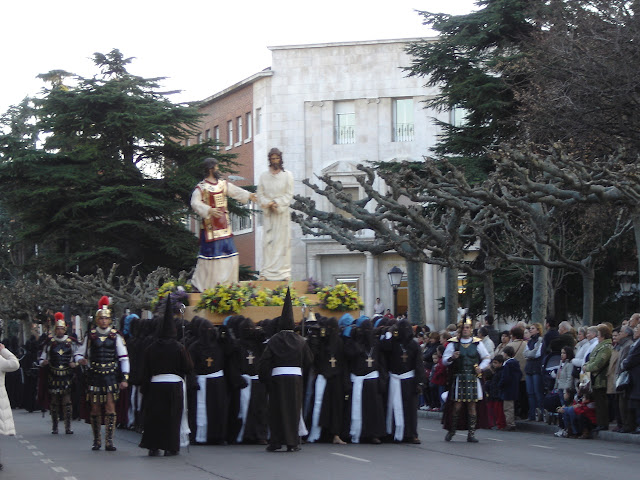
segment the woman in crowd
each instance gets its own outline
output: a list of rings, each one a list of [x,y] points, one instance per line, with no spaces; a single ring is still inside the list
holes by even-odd
[[[542,325],[539,323],[534,323],[529,328],[530,337],[525,347],[524,354],[526,361],[524,372],[526,381],[526,388],[529,406],[528,415],[528,420],[533,421],[537,420],[542,421],[543,395],[543,390],[541,373],[542,365],[542,347],[543,343],[542,330]]]

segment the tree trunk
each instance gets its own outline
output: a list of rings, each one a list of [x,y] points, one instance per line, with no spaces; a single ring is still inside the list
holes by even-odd
[[[457,324],[458,306],[458,269],[448,268],[446,270],[446,280],[445,303],[445,315],[447,324]]]
[[[583,289],[583,316],[582,321],[583,325],[593,325],[594,307],[594,279],[595,275],[593,265],[588,271],[582,273]]]
[[[632,217],[636,247],[636,252],[640,252],[640,205],[633,210]],[[640,255],[636,255],[637,261],[638,263],[636,276],[635,283],[639,283],[637,274],[640,273]],[[632,311],[638,311],[637,306],[632,306]]]
[[[485,300],[486,314],[491,315],[495,317],[495,290],[494,283],[493,274],[489,273],[490,274],[485,275],[483,281]]]
[[[547,316],[548,292],[548,268],[541,265],[537,265],[533,267],[533,292],[532,303],[531,322],[544,324]],[[546,258],[548,258],[549,252],[549,248],[546,246],[539,246],[540,250],[544,252]]]
[[[419,262],[411,261],[407,260],[407,272],[408,294],[408,317],[411,323],[415,325],[425,325],[426,321],[424,294],[424,277],[423,273],[424,269],[424,264]]]

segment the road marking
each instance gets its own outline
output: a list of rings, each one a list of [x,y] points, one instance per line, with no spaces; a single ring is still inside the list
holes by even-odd
[[[427,428],[422,428],[422,427],[419,429],[426,431],[439,431],[439,430]]]
[[[74,476],[67,476],[69,477],[64,477],[64,480],[76,480],[78,479]]]
[[[50,459],[46,459],[42,458],[44,459],[40,459],[42,463],[46,464],[50,464],[54,463],[54,461]]]
[[[35,456],[42,456],[44,455],[43,452],[37,451],[35,451],[31,453]]]
[[[23,444],[28,444],[31,443],[27,440],[20,440],[19,442]]]
[[[343,454],[339,453],[332,452],[331,454],[334,455],[350,459],[367,463],[370,463],[370,460],[363,459],[361,458]]]
[[[68,470],[63,467],[51,467],[53,471],[57,472],[58,473],[68,473]]]
[[[609,458],[621,458],[618,456],[608,455],[595,453],[585,452],[588,455],[604,457]]]
[[[533,444],[529,446],[540,448],[547,449],[553,449],[556,447],[545,446]]]
[[[37,448],[37,446],[33,445],[29,445],[25,448],[32,450]]]
[[[502,442],[505,440],[490,438],[486,438],[486,440],[489,440],[498,442]]]

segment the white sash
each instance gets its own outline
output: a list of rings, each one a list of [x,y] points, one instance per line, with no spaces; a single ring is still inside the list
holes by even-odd
[[[202,443],[206,443],[207,437],[208,418],[206,404],[206,383],[208,378],[216,378],[225,376],[223,370],[204,375],[198,375],[197,379],[199,387],[196,397],[197,404],[196,411],[196,442]]]
[[[351,442],[355,444],[359,443],[362,430],[362,396],[363,384],[365,380],[380,378],[378,371],[373,371],[368,374],[363,376],[357,376],[351,373],[351,380],[353,384],[352,391],[351,429],[350,427]]]
[[[302,376],[302,369],[299,367],[274,367],[272,370],[272,376],[287,375],[293,375]]]
[[[415,371],[411,370],[402,374],[396,374],[390,373],[387,415],[387,433],[391,435],[394,421],[395,421],[395,431],[394,440],[398,441],[402,441],[404,434],[404,418],[401,387],[401,381],[407,379],[415,377]]]
[[[326,378],[322,375],[318,373],[315,384],[315,394],[311,428],[309,436],[306,440],[310,443],[314,443],[320,438],[321,428],[319,425],[319,420],[321,412],[324,393],[327,382]]]
[[[254,380],[258,380],[258,375],[251,376],[246,374],[242,374],[242,377],[247,381],[247,386],[240,390],[240,407],[239,411],[238,418],[242,420],[242,426],[237,437],[236,442],[241,443],[243,439],[245,429],[248,410],[251,397],[252,381]]]
[[[182,383],[182,388],[183,408],[180,429],[180,447],[186,447],[189,445],[189,435],[191,432],[188,425],[187,408],[186,385],[183,378],[174,374],[160,374],[152,377],[151,380],[152,383]]]

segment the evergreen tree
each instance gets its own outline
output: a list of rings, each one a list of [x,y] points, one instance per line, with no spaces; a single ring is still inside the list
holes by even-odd
[[[518,103],[514,95],[514,86],[526,83],[527,73],[519,60],[523,53],[521,46],[526,45],[536,30],[536,10],[542,2],[538,0],[480,0],[475,3],[481,8],[474,12],[463,15],[421,12],[423,23],[439,33],[436,41],[427,40],[409,45],[407,51],[413,58],[411,66],[406,69],[410,76],[426,77],[426,85],[439,88],[439,94],[426,102],[428,106],[443,111],[450,111],[454,117],[449,123],[435,120],[442,132],[434,151],[437,157],[445,155],[455,164],[464,165],[467,177],[473,180],[481,180],[491,168],[491,162],[487,155],[487,149],[511,138],[517,127],[511,120],[518,108]]]
[[[126,68],[133,60],[114,50],[107,54],[96,53],[93,60],[100,73],[91,78],[85,78],[57,70],[40,76],[51,85],[44,90],[43,96],[14,109],[3,118],[5,134],[0,137],[0,201],[10,217],[21,226],[16,241],[37,247],[37,255],[26,260],[26,268],[36,263],[40,272],[61,273],[69,271],[92,272],[97,267],[108,268],[115,262],[125,271],[137,264],[143,273],[164,266],[178,270],[192,267],[197,251],[197,238],[186,229],[183,223],[193,186],[201,179],[200,162],[205,156],[215,156],[229,169],[233,164],[232,156],[217,153],[212,142],[186,147],[183,140],[194,133],[200,117],[195,107],[172,104],[165,94],[159,92],[160,78],[142,78],[129,73]]]

